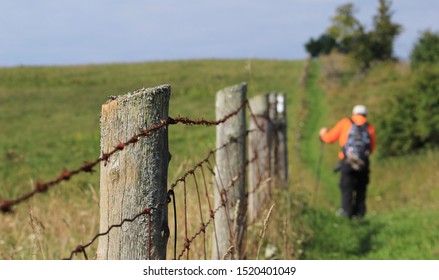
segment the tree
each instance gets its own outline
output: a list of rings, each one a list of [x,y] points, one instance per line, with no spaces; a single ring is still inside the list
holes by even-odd
[[[352,49],[352,44],[354,39],[362,28],[362,26],[358,20],[353,16],[356,12],[354,5],[352,3],[348,3],[341,6],[336,9],[336,15],[331,19],[332,25],[327,29],[327,33],[336,40],[337,45],[339,46],[339,50],[343,53],[349,53]]]
[[[308,52],[310,56],[314,58],[319,56],[320,54],[320,46],[318,41],[313,38],[309,38],[311,39],[305,44],[305,48],[307,52]]]
[[[368,69],[370,67],[371,63],[374,59],[374,54],[371,45],[372,45],[370,31],[369,33],[364,30],[361,26],[358,31],[356,36],[351,38],[350,46],[351,46],[350,54],[354,61],[359,67],[362,70]]]
[[[321,53],[324,54],[329,54],[337,45],[336,40],[330,35],[326,33],[325,33],[320,36],[319,40],[321,48]]]
[[[374,60],[380,60],[384,61],[393,59],[393,46],[395,38],[400,34],[402,30],[402,26],[396,23],[393,23],[391,19],[393,14],[390,8],[392,2],[389,0],[379,0],[379,5],[377,13],[373,19],[373,23],[374,29],[370,33],[370,39],[372,54]]]
[[[436,33],[429,30],[425,30],[421,35],[418,40],[415,44],[413,49],[410,55],[410,59],[412,68],[417,68],[421,65],[433,65],[439,63],[439,34],[437,31]]]
[[[324,33],[316,40],[312,38],[305,44],[305,48],[312,58],[313,57],[317,57],[321,55],[322,54],[329,54],[337,45],[335,40],[331,35]]]

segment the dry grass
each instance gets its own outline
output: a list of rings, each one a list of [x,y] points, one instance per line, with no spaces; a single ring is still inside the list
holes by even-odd
[[[258,248],[256,256],[256,259],[259,259],[261,247],[262,247],[262,242],[264,238],[268,228],[271,215],[273,209],[275,205],[274,203],[270,208],[263,223],[263,227],[260,232],[259,235]]]
[[[74,249],[78,244],[87,242],[89,238],[97,232],[99,225],[98,217],[94,214],[98,211],[98,202],[93,186],[88,189],[83,191],[82,195],[88,198],[81,201],[76,201],[72,204],[67,204],[61,196],[60,190],[55,190],[44,197],[30,201],[28,204],[22,206],[13,213],[2,216],[2,232],[6,232],[0,238],[0,246],[1,258],[6,259],[59,259],[68,257],[70,251]],[[59,186],[64,187],[68,189],[68,186]]]

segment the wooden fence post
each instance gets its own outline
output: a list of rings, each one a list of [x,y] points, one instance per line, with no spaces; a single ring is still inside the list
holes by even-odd
[[[152,208],[150,218],[146,215],[140,217],[133,222],[125,222],[121,228],[114,228],[108,235],[100,237],[97,255],[97,259],[129,259],[133,260],[148,259],[166,259],[166,246],[169,235],[168,220],[168,213],[166,201],[167,195],[167,173],[169,160],[168,141],[168,128],[163,128],[144,137],[140,137],[138,142],[127,146],[122,150],[112,155],[107,162],[101,163],[100,186],[100,232],[105,232],[111,225],[118,224],[124,219],[131,219],[145,208]],[[102,106],[101,121],[101,154],[110,151],[121,141],[125,141],[139,133],[141,129],[148,129],[162,120],[167,120],[168,116],[170,93],[170,85],[164,85],[158,87],[139,90],[108,101]]]
[[[286,96],[283,92],[277,94],[276,107],[277,116],[276,125],[277,138],[278,142],[277,154],[276,156],[278,165],[278,178],[283,181],[285,187],[287,186],[288,178],[288,160],[287,137],[287,128],[286,105]]]
[[[269,108],[268,95],[264,94],[253,97],[249,101],[250,107],[253,113],[253,117],[250,118],[249,129],[249,160],[251,161],[249,167],[249,181],[248,200],[249,222],[251,223],[255,221],[260,210],[261,205],[266,197],[268,180],[270,176],[270,162],[269,131],[270,133]]]
[[[287,142],[285,99],[285,93],[270,93],[269,98],[269,112],[270,122],[272,125],[272,132],[270,132],[270,148],[271,170],[270,174],[275,184],[282,184],[285,188],[287,184],[288,174]]]
[[[212,259],[242,259],[244,251],[244,241],[246,226],[245,172],[246,150],[246,113],[245,106],[238,114],[232,117],[224,123],[217,126],[216,133],[216,145],[219,149],[215,154],[216,163],[214,180],[215,184],[215,210],[224,203],[225,207],[221,208],[215,215],[215,230],[213,238],[212,251]],[[243,84],[230,87],[217,92],[216,97],[216,118],[221,119],[235,110],[245,102],[247,86],[244,82]],[[220,148],[227,143],[232,143],[224,148]],[[229,188],[232,182],[234,187]]]
[[[273,92],[268,94],[269,110],[268,108],[269,121],[270,125],[269,126],[268,134],[269,144],[269,149],[270,171],[269,176],[272,180],[269,188],[269,192],[271,195],[271,187],[274,184],[273,180],[277,182],[278,173],[279,169],[278,156],[277,158],[278,152],[278,145],[277,122],[277,92]]]

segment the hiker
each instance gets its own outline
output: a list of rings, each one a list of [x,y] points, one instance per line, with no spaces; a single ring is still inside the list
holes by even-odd
[[[356,105],[353,109],[351,118],[344,118],[337,123],[334,127],[329,130],[325,127],[321,128],[319,133],[321,141],[325,143],[332,143],[338,140],[341,148],[338,154],[340,161],[338,168],[333,171],[340,171],[340,182],[339,186],[341,191],[341,207],[336,214],[340,216],[361,218],[366,214],[366,196],[367,186],[369,182],[369,155],[374,151],[376,144],[376,138],[374,126],[367,122],[367,108],[363,105]]]

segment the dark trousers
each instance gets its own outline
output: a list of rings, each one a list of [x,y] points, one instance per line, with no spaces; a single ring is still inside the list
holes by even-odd
[[[369,182],[369,163],[368,161],[364,170],[358,171],[352,169],[346,162],[342,161],[341,164],[341,172],[340,185],[343,214],[349,218],[356,217],[362,218],[366,213],[366,198],[367,186]]]

